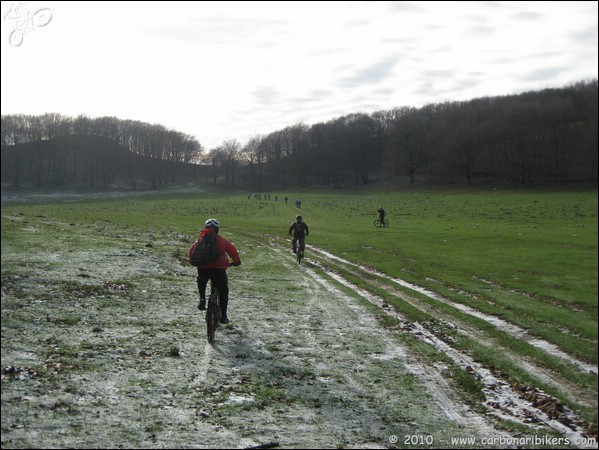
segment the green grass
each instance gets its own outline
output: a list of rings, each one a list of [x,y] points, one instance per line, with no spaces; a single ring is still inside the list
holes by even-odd
[[[308,242],[345,258],[417,284],[519,325],[540,337],[560,344],[567,351],[586,361],[597,362],[597,190],[485,190],[445,192],[431,191],[404,192],[336,193],[312,191],[297,193],[278,193],[279,201],[265,200],[248,199],[246,193],[217,192],[209,194],[175,190],[131,197],[77,201],[7,204],[2,206],[2,247],[9,246],[13,253],[29,253],[31,261],[43,269],[47,239],[57,232],[72,250],[84,245],[88,234],[102,232],[106,248],[118,240],[124,251],[141,251],[156,238],[177,235],[178,239],[172,243],[172,253],[184,261],[189,243],[194,240],[205,218],[216,217],[222,222],[222,234],[235,233],[257,241],[270,234],[286,240],[289,225],[297,213],[302,214],[311,231]],[[375,228],[376,210],[381,203],[386,208],[391,225],[388,229]],[[11,265],[2,252],[3,275],[11,273]],[[302,197],[303,207],[300,212],[292,205],[295,197]],[[282,199],[286,194],[291,199],[287,205]],[[101,251],[101,241],[95,244],[95,250]]]
[[[518,324],[551,341],[562,341],[566,332],[573,350],[581,340],[584,350],[579,357],[597,363],[597,351],[590,348],[597,340],[597,190],[479,190],[470,192],[462,190],[454,192],[429,191],[343,194],[326,192],[278,193],[279,201],[265,200],[248,199],[246,193],[217,192],[209,195],[184,191],[154,195],[94,200],[3,205],[2,210],[2,244],[30,254],[32,246],[42,252],[49,232],[68,235],[68,246],[75,249],[87,239],[79,227],[84,224],[91,234],[100,230],[110,240],[119,240],[126,249],[142,249],[153,236],[179,234],[180,242],[172,242],[172,253],[184,257],[189,243],[194,239],[206,218],[217,217],[223,225],[222,233],[233,232],[259,239],[268,234],[286,238],[289,225],[298,211],[312,230],[307,241],[352,261],[371,266],[389,274],[426,287]],[[386,208],[391,225],[389,229],[376,229],[373,225],[379,203]],[[44,222],[47,228],[43,233],[28,229],[29,223]],[[295,197],[302,197],[304,207],[299,212],[293,205]],[[291,199],[287,205],[282,199],[286,194]]]
[[[37,339],[55,347],[47,356],[56,360],[49,366],[33,365],[41,373],[78,370],[100,354],[98,334],[107,323],[125,330],[137,328],[139,342],[155,341],[160,344],[139,347],[155,357],[172,357],[172,340],[163,337],[190,326],[184,321],[156,325],[156,317],[144,306],[148,296],[140,287],[152,291],[147,274],[126,278],[119,274],[97,280],[92,264],[65,268],[65,279],[51,281],[42,292],[30,290],[26,279],[47,267],[54,267],[71,251],[109,259],[116,252],[131,257],[147,251],[158,266],[165,255],[174,256],[187,269],[187,250],[208,217],[220,219],[224,236],[232,237],[243,258],[251,259],[255,282],[274,285],[281,296],[301,296],[306,287],[287,281],[279,260],[269,257],[266,242],[272,239],[290,249],[289,224],[299,212],[312,231],[306,242],[347,259],[422,286],[475,309],[511,322],[582,360],[597,363],[597,190],[507,190],[383,192],[370,191],[278,193],[279,201],[247,199],[247,193],[216,191],[209,195],[189,189],[138,194],[129,197],[75,201],[59,200],[2,204],[2,285],[20,302],[2,300],[3,315],[15,326],[30,327]],[[505,355],[517,355],[555,372],[573,384],[596,394],[596,375],[585,374],[525,342],[496,329],[484,321],[410,291],[429,310],[420,309],[393,296],[390,291],[403,289],[382,278],[377,285],[363,283],[364,272],[359,277],[329,261],[346,279],[386,300],[411,321],[429,322],[454,339],[454,346],[485,366],[499,368],[516,381],[529,382],[560,398],[560,392],[536,381]],[[480,386],[465,370],[449,365],[448,374],[475,406],[480,394]],[[443,314],[477,329],[485,338],[483,342],[451,334],[453,330],[441,328]],[[298,401],[276,385],[267,385],[256,399],[239,407],[258,407],[266,401]],[[50,323],[54,328],[79,327],[83,330],[75,342],[56,342],[45,328]],[[439,361],[444,356],[403,332],[400,337],[426,360]],[[383,230],[372,226],[380,203],[387,209],[391,227]],[[371,304],[370,308],[391,334],[398,328],[397,320],[384,315]],[[35,317],[30,306],[37,302],[53,302],[53,314]],[[169,273],[152,278],[167,284],[181,275]],[[238,280],[235,286],[247,296],[253,293]],[[303,379],[313,375],[285,371],[285,375]],[[296,196],[304,200],[301,212],[292,205]],[[264,304],[277,309],[277,299],[263,298]],[[586,411],[584,416],[596,419],[596,412]],[[318,259],[307,247],[307,257]],[[286,205],[282,199],[287,194],[291,200]],[[80,356],[79,367],[71,363]],[[564,404],[575,406],[562,397]]]

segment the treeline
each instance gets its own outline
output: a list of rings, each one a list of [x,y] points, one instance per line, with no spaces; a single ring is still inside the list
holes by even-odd
[[[179,163],[168,167],[169,173],[159,177],[156,171],[165,169],[161,166],[137,162],[136,167],[144,167],[153,172],[136,178],[151,179],[153,185],[183,177],[209,176],[211,182],[258,187],[269,185],[323,185],[330,186],[359,185],[395,177],[406,177],[411,183],[419,179],[472,184],[482,179],[514,183],[576,181],[597,181],[598,163],[598,82],[594,80],[562,87],[507,96],[480,98],[468,101],[431,104],[420,108],[405,107],[379,111],[371,114],[355,113],[313,125],[295,124],[266,135],[256,135],[243,146],[235,139],[225,141],[216,148],[206,151],[195,138],[160,126],[109,117],[92,119],[82,116],[72,119],[53,114],[38,116],[16,115],[2,116],[3,183],[18,178],[4,170],[5,153],[11,148],[16,149],[26,142],[42,142],[64,136],[102,136],[129,152],[151,159]],[[71,168],[87,172],[76,177],[88,184],[99,177],[78,163]],[[123,176],[123,170],[114,169],[101,178],[108,184],[110,177]],[[10,172],[24,165],[13,151]],[[55,171],[51,163],[46,168],[64,180],[65,170]],[[94,158],[108,157],[96,144]],[[197,171],[190,170],[189,165],[202,169]]]
[[[168,129],[158,124],[150,124],[138,121],[124,120],[114,117],[89,118],[85,114],[74,118],[63,116],[57,113],[47,113],[40,116],[36,116],[20,114],[1,116],[1,144],[5,146],[37,141],[44,141],[66,136],[101,136],[111,140],[130,151],[150,158],[178,162],[190,163],[197,162],[204,149],[195,137],[176,131]]]
[[[202,177],[207,178],[206,167],[198,165],[149,157],[129,151],[112,140],[101,136],[89,136],[71,135],[7,146],[2,145],[2,186],[25,187],[29,186],[42,187],[48,186],[93,188],[138,189],[156,188],[166,184],[173,184],[198,181]]]
[[[257,183],[298,183],[305,186],[312,183],[329,185],[366,184],[374,180],[405,175],[412,183],[418,177],[446,182],[464,182],[470,184],[482,179],[520,183],[539,181],[597,181],[598,147],[597,80],[564,87],[501,97],[480,98],[468,101],[433,104],[420,108],[406,107],[366,114],[353,114],[310,126],[299,124],[266,135],[253,138],[239,152],[239,164],[248,168],[244,173]],[[222,148],[213,150],[225,173],[233,174],[232,142]]]

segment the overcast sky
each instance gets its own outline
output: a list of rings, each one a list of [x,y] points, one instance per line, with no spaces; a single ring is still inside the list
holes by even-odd
[[[302,122],[309,125],[356,112],[366,113],[400,107],[512,94],[598,78],[598,2],[495,2],[137,2],[2,2],[1,115],[21,113],[35,115],[52,112],[72,117],[84,114],[90,117],[110,116],[158,124],[196,137],[207,150],[215,147],[225,140],[236,139],[244,145],[251,136],[262,135]]]

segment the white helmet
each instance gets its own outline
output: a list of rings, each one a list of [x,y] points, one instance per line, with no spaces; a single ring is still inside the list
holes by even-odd
[[[214,228],[218,230],[220,228],[220,224],[218,220],[214,218],[210,218],[212,219],[208,219],[205,223],[205,228]]]

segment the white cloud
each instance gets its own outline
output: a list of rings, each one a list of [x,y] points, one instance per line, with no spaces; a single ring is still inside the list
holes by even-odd
[[[368,112],[408,105],[417,106],[437,102],[507,94],[562,85],[586,79],[597,78],[597,2],[125,2],[23,2],[30,14],[41,8],[50,8],[53,17],[47,25],[24,31],[21,46],[10,45],[9,37],[18,24],[9,17],[18,3],[2,2],[2,114],[58,112],[65,115],[112,116],[155,123],[193,135],[208,149],[227,139],[239,139],[243,144],[251,135],[268,133],[300,121],[310,124],[355,112]]]

